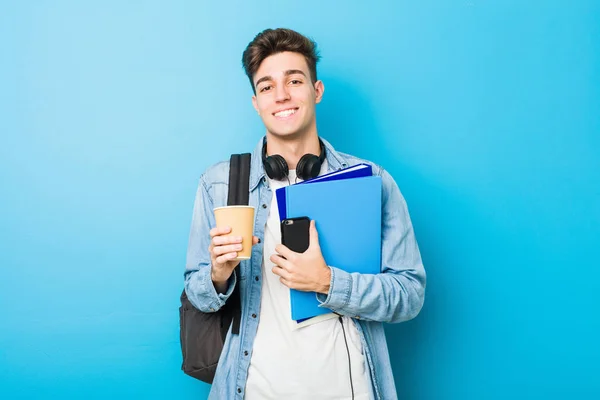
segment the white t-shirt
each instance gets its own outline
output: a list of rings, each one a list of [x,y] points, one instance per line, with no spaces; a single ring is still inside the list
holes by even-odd
[[[273,198],[265,230],[262,272],[263,277],[259,325],[252,352],[245,392],[245,400],[285,399],[336,400],[351,399],[351,391],[348,354],[342,328],[338,318],[329,319],[318,323],[297,329],[291,317],[289,288],[282,284],[272,270],[273,264],[270,260],[270,256],[275,253],[275,246],[281,243],[280,222],[275,193],[275,189],[288,185],[287,178],[284,182],[269,180],[270,187],[273,192]],[[352,372],[352,383],[356,400],[368,400],[370,394],[368,371],[358,330],[349,317],[342,317],[350,356]],[[289,174],[290,183],[296,183],[296,173],[293,169]],[[322,172],[326,170],[326,165],[322,165]]]

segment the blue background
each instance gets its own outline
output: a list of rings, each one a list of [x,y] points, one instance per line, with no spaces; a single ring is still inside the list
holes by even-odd
[[[265,131],[250,103],[251,90],[240,64],[242,51],[255,34],[267,27],[291,27],[316,39],[322,51],[319,75],[326,87],[324,101],[317,107],[319,132],[340,150],[381,163],[396,179],[407,200],[428,274],[426,304],[415,321],[386,327],[398,392],[404,399],[523,399],[600,398],[600,323],[600,4],[596,1],[452,1],[310,2],[259,1],[93,2],[61,1],[3,2],[0,17],[0,399],[55,398],[205,398],[209,387],[180,372],[178,312],[190,219],[198,176],[207,166],[236,152],[250,151]]]

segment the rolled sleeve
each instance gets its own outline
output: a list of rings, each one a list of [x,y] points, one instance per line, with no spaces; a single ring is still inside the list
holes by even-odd
[[[331,271],[330,286],[329,291],[327,295],[320,293],[316,293],[317,299],[320,303],[319,307],[326,307],[334,311],[345,308],[349,302],[351,294],[352,284],[352,275],[346,271],[333,267],[329,267]]]
[[[191,275],[186,285],[186,294],[195,307],[204,312],[213,312],[218,310],[225,305],[226,302],[231,295],[237,283],[236,274],[232,274],[227,283],[228,287],[226,293],[217,293],[211,278],[211,271],[210,267],[204,267],[197,271],[195,274]]]

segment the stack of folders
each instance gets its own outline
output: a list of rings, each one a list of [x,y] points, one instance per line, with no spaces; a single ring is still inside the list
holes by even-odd
[[[315,221],[322,253],[327,265],[341,269],[351,273],[376,274],[380,272],[381,264],[381,177],[372,175],[372,167],[366,163],[350,167],[276,190],[276,195],[280,219],[303,217],[307,217]],[[291,311],[291,319],[299,323],[330,312],[326,307],[321,307],[315,292],[304,292],[290,289]]]

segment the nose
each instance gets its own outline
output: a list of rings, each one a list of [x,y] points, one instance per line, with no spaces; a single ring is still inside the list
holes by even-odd
[[[276,91],[275,96],[276,94],[276,99],[274,99],[278,102],[282,102],[286,101],[290,99],[290,97],[287,86],[285,85],[277,85],[275,89]]]

